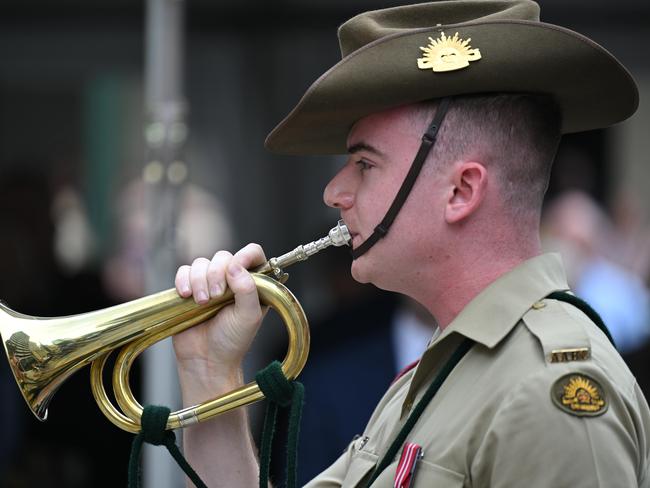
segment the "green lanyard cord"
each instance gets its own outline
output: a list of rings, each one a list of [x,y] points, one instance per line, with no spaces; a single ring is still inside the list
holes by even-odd
[[[273,437],[275,432],[277,414],[279,407],[290,407],[289,414],[286,460],[287,488],[294,488],[297,483],[297,455],[299,430],[304,399],[304,386],[296,381],[289,381],[284,374],[278,361],[274,362],[256,374],[256,380],[262,392],[268,400],[264,421],[260,450],[260,463],[259,484],[260,488],[268,488],[269,475]]]
[[[260,487],[268,488],[268,484],[273,436],[279,407],[290,407],[288,427],[287,454],[287,488],[294,488],[297,483],[297,449],[300,423],[304,398],[304,386],[296,381],[288,381],[284,374],[278,361],[274,362],[256,374],[256,380],[268,401],[264,424],[260,453]],[[164,445],[187,476],[197,488],[207,488],[207,485],[203,482],[184,457],[176,444],[176,438],[173,431],[165,430],[170,411],[169,407],[146,405],[141,418],[142,429],[133,440],[129,462],[128,481],[128,488],[139,488],[141,484],[140,460],[142,446],[145,442],[157,446]]]
[[[144,407],[141,419],[142,428],[141,432],[137,434],[133,441],[129,462],[128,479],[128,488],[139,488],[141,483],[141,478],[140,461],[142,445],[146,443],[154,445],[164,445],[181,468],[194,484],[198,488],[208,488],[192,468],[184,457],[176,444],[176,440],[174,432],[170,430],[165,430],[170,411],[169,407],[148,405]]]
[[[422,397],[413,410],[405,423],[391,444],[388,450],[373,472],[371,477],[366,486],[366,488],[370,487],[382,471],[390,464],[397,454],[402,445],[428,405],[449,375],[460,361],[469,351],[475,342],[466,337],[442,368],[434,380],[427,389]]]

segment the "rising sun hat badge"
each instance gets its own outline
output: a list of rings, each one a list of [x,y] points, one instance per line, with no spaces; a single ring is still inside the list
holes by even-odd
[[[430,43],[425,47],[419,47],[424,53],[424,57],[418,58],[417,62],[420,69],[431,69],[435,72],[442,72],[458,70],[469,66],[469,62],[481,59],[481,55],[478,48],[471,48],[469,45],[471,38],[464,40],[460,39],[457,32],[453,37],[447,37],[442,31],[439,39],[429,38]]]

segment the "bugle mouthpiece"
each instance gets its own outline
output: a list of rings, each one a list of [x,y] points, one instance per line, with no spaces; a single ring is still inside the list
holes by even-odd
[[[349,245],[351,240],[351,236],[348,229],[343,220],[339,220],[336,226],[329,231],[328,237],[330,241],[332,246],[339,247],[345,245]]]
[[[297,247],[293,250],[280,256],[269,259],[266,264],[255,270],[260,273],[271,274],[280,279],[283,275],[283,268],[291,265],[297,262],[306,260],[311,256],[326,248],[331,246],[338,247],[345,245],[349,245],[351,238],[349,231],[347,227],[342,220],[339,220],[336,226],[330,230],[327,236],[317,240]]]

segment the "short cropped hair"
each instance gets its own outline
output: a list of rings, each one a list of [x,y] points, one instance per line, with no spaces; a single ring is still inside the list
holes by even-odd
[[[495,168],[501,190],[504,204],[514,217],[539,215],[549,180],[552,163],[561,137],[561,114],[558,106],[552,97],[544,95],[520,94],[487,94],[455,97],[440,129],[438,139],[430,156],[437,164],[450,163],[461,158],[475,158],[489,168]],[[426,125],[432,120],[437,101],[419,103],[417,119],[427,118]]]

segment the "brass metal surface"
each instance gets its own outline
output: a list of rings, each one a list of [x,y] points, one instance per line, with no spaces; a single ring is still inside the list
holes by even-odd
[[[27,316],[11,310],[0,302],[0,332],[11,368],[22,394],[33,413],[41,420],[46,420],[48,405],[57,389],[68,377],[81,368],[91,364],[91,389],[101,410],[115,425],[130,432],[139,432],[142,407],[133,396],[129,383],[129,373],[134,360],[150,345],[204,321],[233,302],[233,294],[228,289],[222,296],[202,305],[197,305],[193,300],[179,297],[174,288],[103,310],[68,317],[48,318]],[[309,348],[309,332],[307,320],[301,305],[282,283],[287,277],[282,268],[302,260],[327,247],[348,244],[350,239],[348,230],[341,221],[326,237],[295,249],[258,267],[253,275],[262,303],[276,310],[287,327],[289,342],[287,353],[281,367],[288,379],[294,379],[301,371],[306,361]],[[167,428],[172,429],[204,421],[219,414],[264,398],[255,382],[204,403],[183,409],[170,415]],[[121,412],[110,402],[102,381],[103,368],[110,353],[120,347],[113,372],[113,391]]]
[[[550,362],[554,363],[563,362],[581,361],[588,360],[591,356],[591,352],[590,348],[586,347],[582,347],[580,348],[575,348],[552,350],[550,356]]]
[[[418,69],[430,69],[434,72],[445,72],[458,70],[468,67],[470,62],[476,61],[481,59],[481,54],[479,49],[471,48],[469,44],[472,39],[460,39],[457,32],[451,37],[447,37],[442,31],[439,39],[428,38],[430,42],[426,47],[420,47],[424,54],[422,58],[417,59]]]

